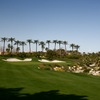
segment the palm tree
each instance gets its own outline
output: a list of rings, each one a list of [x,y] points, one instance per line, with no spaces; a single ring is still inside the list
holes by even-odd
[[[15,41],[15,38],[12,38],[12,37],[8,39],[8,43],[10,40],[11,44],[11,52],[12,54],[13,45],[13,41]]]
[[[24,46],[27,44],[23,41],[21,41],[20,45],[22,45],[22,52],[24,52]]]
[[[11,46],[12,45],[8,44],[6,50],[8,54],[10,51]]]
[[[45,43],[42,41],[38,44],[41,45],[42,53],[45,47]]]
[[[61,49],[61,47],[62,41],[60,39],[57,43],[59,44],[59,49]]]
[[[46,42],[48,45],[48,49],[50,49],[50,45],[51,41],[49,40],[46,41]]]
[[[29,52],[31,52],[31,43],[32,43],[34,42],[30,39],[27,40],[27,41],[29,44]]]
[[[3,55],[5,52],[5,42],[8,40],[6,39],[8,38],[5,37],[1,38],[2,43],[3,41]]]
[[[79,51],[77,50],[81,47],[79,45],[75,45],[76,50]]]
[[[55,44],[54,48],[56,51],[56,45],[58,40],[53,40],[54,45]]]
[[[16,52],[19,52],[20,48],[21,47],[17,47],[16,50]]]
[[[72,43],[73,44],[70,44],[71,49],[72,47],[72,52],[73,50],[75,46],[76,45]]]
[[[47,52],[49,50],[47,46],[45,49]]]
[[[36,45],[36,53],[37,51],[37,45],[39,42],[39,40],[34,40],[33,44],[34,42]]]
[[[66,47],[66,45],[69,43],[67,41],[63,41],[63,43],[65,46],[65,52],[67,50]]]
[[[17,45],[16,50],[17,53],[20,49],[18,46],[19,46],[20,42],[19,40],[16,40],[14,44],[15,45]]]

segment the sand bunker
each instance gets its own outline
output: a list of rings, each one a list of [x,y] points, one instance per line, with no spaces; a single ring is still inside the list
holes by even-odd
[[[22,60],[15,58],[10,58],[6,59],[3,59],[3,61],[12,62],[21,62],[28,61],[32,61],[32,58],[27,58],[23,60]],[[61,62],[65,62],[63,61],[55,60],[51,61],[44,59],[39,60],[37,61],[44,62],[56,63],[59,62],[57,63]]]
[[[2,59],[5,61],[12,62],[17,62],[22,61],[20,62],[25,61],[32,61],[32,59],[31,58],[27,58],[23,60],[22,60],[15,58],[7,58],[9,59],[4,60],[6,59]]]
[[[65,62],[63,61],[55,60],[51,61],[44,59],[40,60],[37,61],[44,62],[49,62],[54,63],[61,62]]]

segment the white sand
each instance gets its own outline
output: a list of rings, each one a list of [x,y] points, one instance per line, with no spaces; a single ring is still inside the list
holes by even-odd
[[[3,59],[4,61],[13,62],[26,61],[31,61],[32,59],[31,58],[27,58],[23,60],[22,60],[15,58],[7,58],[9,59],[4,60],[6,59]]]
[[[37,61],[44,62],[53,62],[51,63],[55,62],[53,63],[57,62],[55,63],[60,62],[65,62],[63,61],[55,60],[51,61],[44,59],[40,60]]]
[[[21,62],[28,61],[32,61],[32,59],[31,58],[27,58],[23,60],[22,60],[15,58],[7,58],[9,59],[4,60],[6,59],[2,59],[5,61],[10,62]],[[44,59],[40,60],[37,61],[44,62],[49,62],[54,63],[61,62],[65,62],[63,61],[55,60],[51,61]]]

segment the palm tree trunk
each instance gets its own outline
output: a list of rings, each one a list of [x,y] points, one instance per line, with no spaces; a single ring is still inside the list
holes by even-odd
[[[72,52],[74,48],[72,46]]]
[[[37,42],[36,44],[36,53],[37,51]]]
[[[65,51],[67,55],[67,49],[65,44]]]
[[[4,40],[3,49],[3,56],[5,52],[5,42]]]
[[[59,50],[60,48],[60,43],[59,45]]]
[[[55,45],[54,49],[56,50],[56,42]]]
[[[65,52],[66,50],[66,44],[65,46]]]
[[[48,44],[48,50],[50,47],[49,42]]]
[[[43,53],[43,49],[42,47],[42,51]]]
[[[24,54],[24,45],[22,45],[22,51]]]
[[[29,51],[31,54],[31,46],[29,42]]]
[[[18,53],[17,49],[16,48],[16,53]],[[18,49],[18,45],[17,43],[17,47]]]
[[[11,42],[11,54],[12,52],[13,46],[13,42]]]

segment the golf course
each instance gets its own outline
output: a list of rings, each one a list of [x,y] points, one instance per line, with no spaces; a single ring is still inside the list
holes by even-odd
[[[0,100],[100,100],[100,0],[0,0]]]
[[[33,61],[27,62],[7,62],[0,59],[0,100],[100,100],[100,77],[98,76],[89,75],[81,73],[77,74],[78,73],[63,72],[61,72],[50,70],[37,69],[39,68],[37,67],[45,63],[41,62],[37,62]],[[48,63],[46,63],[44,64],[48,66]],[[52,66],[54,64],[53,62]]]

